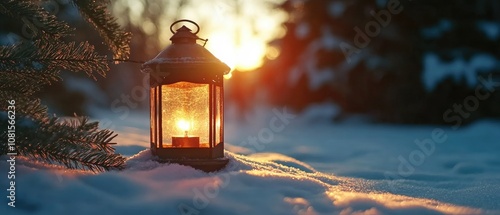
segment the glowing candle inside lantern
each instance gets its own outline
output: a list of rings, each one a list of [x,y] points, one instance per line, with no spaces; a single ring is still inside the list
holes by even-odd
[[[182,130],[184,131],[185,137],[188,137],[188,131],[190,127],[190,125],[188,121],[184,120],[180,119],[182,120],[180,120],[177,122],[177,126]]]
[[[172,146],[177,147],[199,147],[199,137],[190,137],[188,136],[188,132],[191,127],[191,123],[190,122],[183,119],[177,121],[177,127],[183,131],[184,133],[184,137],[172,137]]]

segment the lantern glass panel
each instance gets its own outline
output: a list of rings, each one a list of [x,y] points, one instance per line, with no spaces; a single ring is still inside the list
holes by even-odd
[[[179,82],[161,86],[162,118],[162,131],[163,147],[209,147],[209,85],[186,82]]]
[[[156,125],[156,113],[157,115],[156,108],[156,96],[157,98],[156,92],[156,88],[151,88],[150,91],[150,109],[151,107],[150,116],[150,120],[151,126],[150,124],[151,132],[151,144],[153,144],[155,148],[157,143],[156,134],[157,130]]]
[[[220,86],[216,86],[215,89],[215,124],[216,122],[215,131],[215,143],[216,145],[222,142],[222,124],[220,123],[223,123],[222,114],[223,108],[221,99],[222,99],[221,91],[221,87]]]

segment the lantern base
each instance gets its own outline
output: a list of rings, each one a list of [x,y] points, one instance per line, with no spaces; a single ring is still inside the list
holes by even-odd
[[[161,163],[174,163],[186,166],[189,166],[199,170],[201,170],[205,172],[213,172],[218,171],[222,169],[226,166],[229,161],[229,159],[225,157],[221,158],[211,159],[163,159],[159,158],[155,161],[157,161]]]
[[[200,145],[199,137],[172,137],[172,146],[175,147],[193,147],[197,148],[201,146]]]

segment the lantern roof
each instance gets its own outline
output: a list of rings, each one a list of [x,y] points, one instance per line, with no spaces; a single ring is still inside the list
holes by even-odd
[[[182,25],[182,27],[178,29],[170,39],[174,44],[183,43],[195,43],[198,38],[199,40],[199,38],[196,34],[191,32],[191,31],[193,31],[184,25]]]
[[[170,39],[173,43],[163,50],[154,58],[141,65],[144,72],[181,72],[185,69],[187,70],[192,69],[202,71],[214,72],[224,74],[224,75],[229,73],[230,69],[226,64],[222,62],[206,49],[202,46],[196,43],[197,40],[205,40],[200,38],[196,35],[199,31],[199,26],[195,23],[189,20],[180,20],[173,23],[170,28],[171,32],[174,34]],[[173,25],[181,21],[187,21],[193,23],[198,29],[193,34],[192,30],[185,26],[184,25],[174,32],[172,29]]]

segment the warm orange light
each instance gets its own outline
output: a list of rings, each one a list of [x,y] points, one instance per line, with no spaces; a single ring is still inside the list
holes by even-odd
[[[229,73],[229,74],[222,76],[226,79],[230,79],[232,77],[232,73]]]
[[[148,35],[158,35],[161,46],[169,46],[171,33],[168,27],[178,14],[195,21],[203,21],[203,27],[198,35],[209,40],[206,44],[206,48],[219,59],[228,65],[232,70],[245,71],[252,71],[263,65],[264,59],[275,59],[279,54],[279,50],[268,45],[272,41],[283,36],[287,30],[281,25],[289,19],[289,14],[282,10],[278,9],[273,5],[279,5],[286,0],[256,1],[216,0],[212,1],[186,1],[182,8],[166,7],[164,12],[159,15],[158,23],[154,23],[153,19],[143,16],[144,12],[158,7],[145,7],[151,4],[133,0],[121,0],[113,4],[113,12],[118,18],[118,22],[124,25],[128,22],[144,31]],[[224,76],[225,80],[231,78],[230,74]],[[167,3],[156,3],[165,7]]]
[[[266,44],[260,38],[254,37],[249,36],[242,41],[238,42],[236,37],[231,34],[227,34],[223,32],[216,32],[207,37],[210,38],[210,42],[206,44],[208,49],[223,62],[227,64],[230,68],[239,70],[240,71],[249,71],[257,68],[261,66],[263,62],[263,57],[266,53]],[[226,75],[226,78],[230,77]]]
[[[177,122],[178,129],[179,127],[184,133],[186,137],[188,136],[188,132],[190,128],[190,124],[187,120],[181,119]]]

